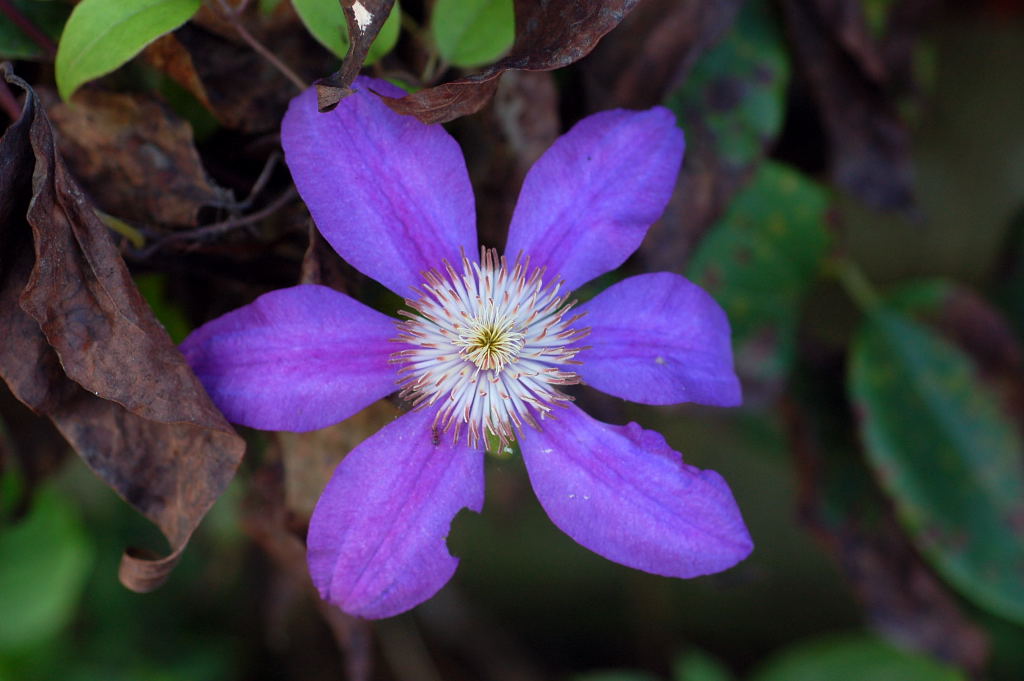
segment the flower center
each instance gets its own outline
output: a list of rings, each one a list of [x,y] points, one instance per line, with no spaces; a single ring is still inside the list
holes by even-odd
[[[508,318],[496,321],[474,319],[461,331],[455,345],[462,348],[461,354],[481,369],[499,371],[506,365],[517,358],[524,345],[525,335],[515,330],[515,319]]]
[[[584,348],[577,344],[590,330],[571,328],[582,315],[565,318],[575,301],[566,303],[566,296],[559,296],[561,280],[544,285],[542,268],[529,269],[529,259],[517,258],[512,268],[493,250],[482,249],[480,263],[472,263],[463,255],[461,275],[447,262],[443,263],[444,275],[435,270],[426,273],[419,299],[405,302],[415,312],[400,311],[399,335],[394,339],[408,347],[392,354],[391,361],[399,365],[401,395],[419,409],[441,403],[434,424],[435,429],[452,432],[455,443],[464,428],[471,447],[489,432],[503,444],[515,438],[524,423],[539,429],[538,421],[551,412],[554,406],[572,400],[555,386],[580,383],[578,375],[568,367],[579,364],[573,357]]]

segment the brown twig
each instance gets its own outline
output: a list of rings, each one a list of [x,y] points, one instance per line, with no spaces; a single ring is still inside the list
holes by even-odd
[[[300,92],[305,90],[308,86],[294,71],[280,60],[251,34],[244,26],[240,19],[240,14],[248,4],[248,0],[244,0],[237,8],[233,8],[224,0],[218,0],[223,15],[232,25],[244,41],[254,50],[263,57],[276,68],[296,86]]]
[[[172,243],[184,241],[192,241],[199,242],[209,240],[234,230],[262,220],[275,212],[298,196],[294,187],[290,187],[264,208],[260,210],[247,215],[237,217],[191,230],[175,232],[157,241],[147,248],[135,253],[135,257],[141,260],[145,260]]]
[[[0,11],[17,27],[43,50],[51,61],[55,58],[57,47],[53,40],[40,29],[9,0],[0,0]]]

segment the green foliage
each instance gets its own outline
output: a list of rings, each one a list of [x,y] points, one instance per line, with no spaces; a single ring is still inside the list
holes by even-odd
[[[788,374],[794,358],[796,328],[802,299],[815,278],[829,241],[824,222],[829,196],[823,188],[786,166],[775,163],[764,163],[751,183],[735,198],[726,214],[702,242],[688,268],[687,275],[709,291],[726,310],[732,324],[737,367],[742,375],[766,382],[782,380]]]
[[[510,48],[515,39],[514,10],[512,0],[438,0],[434,7],[430,23],[430,30],[441,56],[451,64],[462,67],[473,67],[494,61]]]
[[[707,653],[698,649],[694,649],[678,657],[673,664],[673,672],[672,677],[673,681],[733,681],[734,677],[729,671],[719,660]]]
[[[152,309],[154,314],[176,344],[181,343],[192,329],[184,312],[179,306],[169,299],[167,292],[167,276],[160,274],[147,274],[135,276],[135,281],[138,288]]]
[[[295,10],[311,35],[325,47],[340,58],[344,58],[347,53],[349,45],[348,28],[340,3],[336,0],[292,0]],[[397,1],[370,48],[366,60],[366,64],[372,64],[390,52],[397,42],[401,26],[401,11]]]
[[[1000,409],[995,396],[979,378],[970,358],[927,328],[885,307],[870,313],[852,346],[848,390],[862,417],[861,430],[869,461],[888,493],[893,497],[901,521],[923,554],[950,583],[980,606],[1020,622],[1024,620],[1024,582],[1020,579],[1024,561],[1024,474],[1020,466],[1024,450],[1019,434]]]
[[[573,677],[573,681],[659,681],[658,678],[650,674],[636,670],[603,670],[605,671],[590,672]]]
[[[966,679],[960,672],[920,655],[898,649],[873,637],[849,635],[830,637],[803,644],[783,653],[769,663],[751,678],[751,681],[961,681]]]
[[[42,642],[54,635],[67,624],[76,606],[93,562],[94,549],[72,506],[51,489],[45,489],[35,497],[30,513],[18,524],[0,529],[0,615],[0,653],[18,651]]]
[[[735,166],[745,166],[760,157],[765,143],[777,136],[781,128],[785,107],[785,96],[790,74],[790,64],[781,30],[768,3],[761,0],[754,0],[744,4],[733,30],[717,45],[701,57],[683,86],[669,97],[666,103],[677,114],[684,129],[689,131],[696,125],[709,135],[722,162]]]
[[[12,0],[12,5],[26,17],[31,23],[56,42],[71,10],[67,4],[50,0]],[[0,12],[0,59],[20,60],[35,60],[46,56],[44,49]]]
[[[121,0],[83,0],[71,13],[60,40],[55,65],[57,86],[62,98],[67,100],[79,86],[86,82],[115,70],[139,53],[147,44],[178,27],[192,17],[199,8],[201,0],[136,0],[132,3]]]

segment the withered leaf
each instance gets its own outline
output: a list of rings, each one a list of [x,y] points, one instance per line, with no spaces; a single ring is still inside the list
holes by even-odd
[[[348,29],[350,39],[347,53],[339,70],[330,76],[317,82],[318,108],[320,112],[326,112],[335,108],[341,99],[351,93],[350,86],[358,74],[373,42],[390,13],[394,4],[394,0],[340,0]]]
[[[0,138],[0,319],[6,335],[0,349],[0,375],[17,398],[41,415],[47,415],[82,458],[114,490],[159,527],[170,543],[172,553],[161,558],[145,558],[125,552],[119,574],[125,586],[142,592],[159,586],[175,565],[196,526],[229,482],[242,456],[244,444],[215,407],[138,292],[105,227],[67,169],[56,149],[53,131],[36,93],[5,64],[0,70],[7,81],[26,92],[22,115]]]
[[[601,39],[621,22],[640,0],[594,0],[590,2],[547,2],[539,0],[515,0],[516,39],[508,55],[480,73],[419,91],[401,98],[383,98],[395,112],[415,116],[426,124],[443,123],[480,110],[496,91],[498,78],[507,70],[548,71],[568,66],[590,53]]]
[[[849,55],[814,3],[797,0],[783,0],[782,6],[797,60],[821,112],[829,143],[830,170],[834,182],[876,209],[914,213],[913,180],[909,157],[909,134],[898,115],[895,97],[872,80]],[[839,16],[851,16],[850,11]]]
[[[48,108],[48,115],[59,134],[58,145],[62,156],[75,176],[103,210],[119,217],[148,224],[185,227],[196,225],[199,211],[204,206],[221,206],[231,201],[231,193],[214,185],[207,177],[194,144],[190,126],[161,104],[143,95],[115,93],[84,89],[76,95],[73,104],[58,102]]]

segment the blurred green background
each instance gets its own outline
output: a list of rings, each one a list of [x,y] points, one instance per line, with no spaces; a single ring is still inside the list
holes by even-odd
[[[580,392],[579,403],[606,420],[631,419],[662,433],[690,464],[719,471],[729,482],[757,545],[752,557],[727,573],[689,581],[663,579],[612,564],[579,547],[552,525],[536,502],[518,456],[489,456],[487,501],[483,514],[462,513],[448,543],[462,561],[454,581],[429,603],[369,629],[372,678],[618,681],[935,681],[1024,679],[1024,362],[1020,348],[1024,334],[1024,16],[1013,2],[973,7],[935,6],[914,45],[915,92],[886,92],[908,130],[915,202],[888,210],[839,180],[830,160],[828,114],[813,114],[815,81],[802,70],[790,3],[749,2],[694,58],[686,77],[663,98],[688,134],[688,173],[701,178],[713,168],[724,202],[687,236],[672,267],[705,286],[729,312],[747,404],[742,409],[645,408]],[[125,546],[162,547],[160,534],[97,480],[77,457],[68,456],[28,496],[25,467],[5,456],[0,487],[0,681],[192,681],[200,679],[339,679],[347,663],[313,598],[268,548],[259,524],[278,512],[260,490],[291,487],[297,464],[269,434],[249,433],[250,447],[240,473],[203,523],[167,585],[149,595],[130,593],[117,582],[117,561]],[[509,9],[489,2],[473,17],[496,38],[484,42],[452,3],[436,2],[435,11],[456,14],[436,23],[433,71],[492,62],[511,42]],[[138,284],[177,340],[202,318],[160,267],[140,267]],[[581,114],[575,96],[586,81],[585,61],[556,74],[565,119]],[[0,452],[12,451],[30,417],[5,395]],[[13,1],[55,37],[60,36],[62,2]],[[855,2],[880,36],[903,2]],[[9,23],[0,25],[4,57],[31,61],[38,56]],[[663,225],[625,271],[655,267],[666,236]],[[227,141],[207,114],[192,113],[196,128],[213,126],[200,151],[211,155]],[[469,153],[475,181],[486,167],[487,147]],[[351,424],[356,441],[372,429],[363,415]],[[452,128],[464,141],[480,134],[462,120]],[[196,102],[177,92],[182,116]],[[726,84],[740,94],[723,99],[717,95]],[[429,29],[425,9],[409,9]]]

